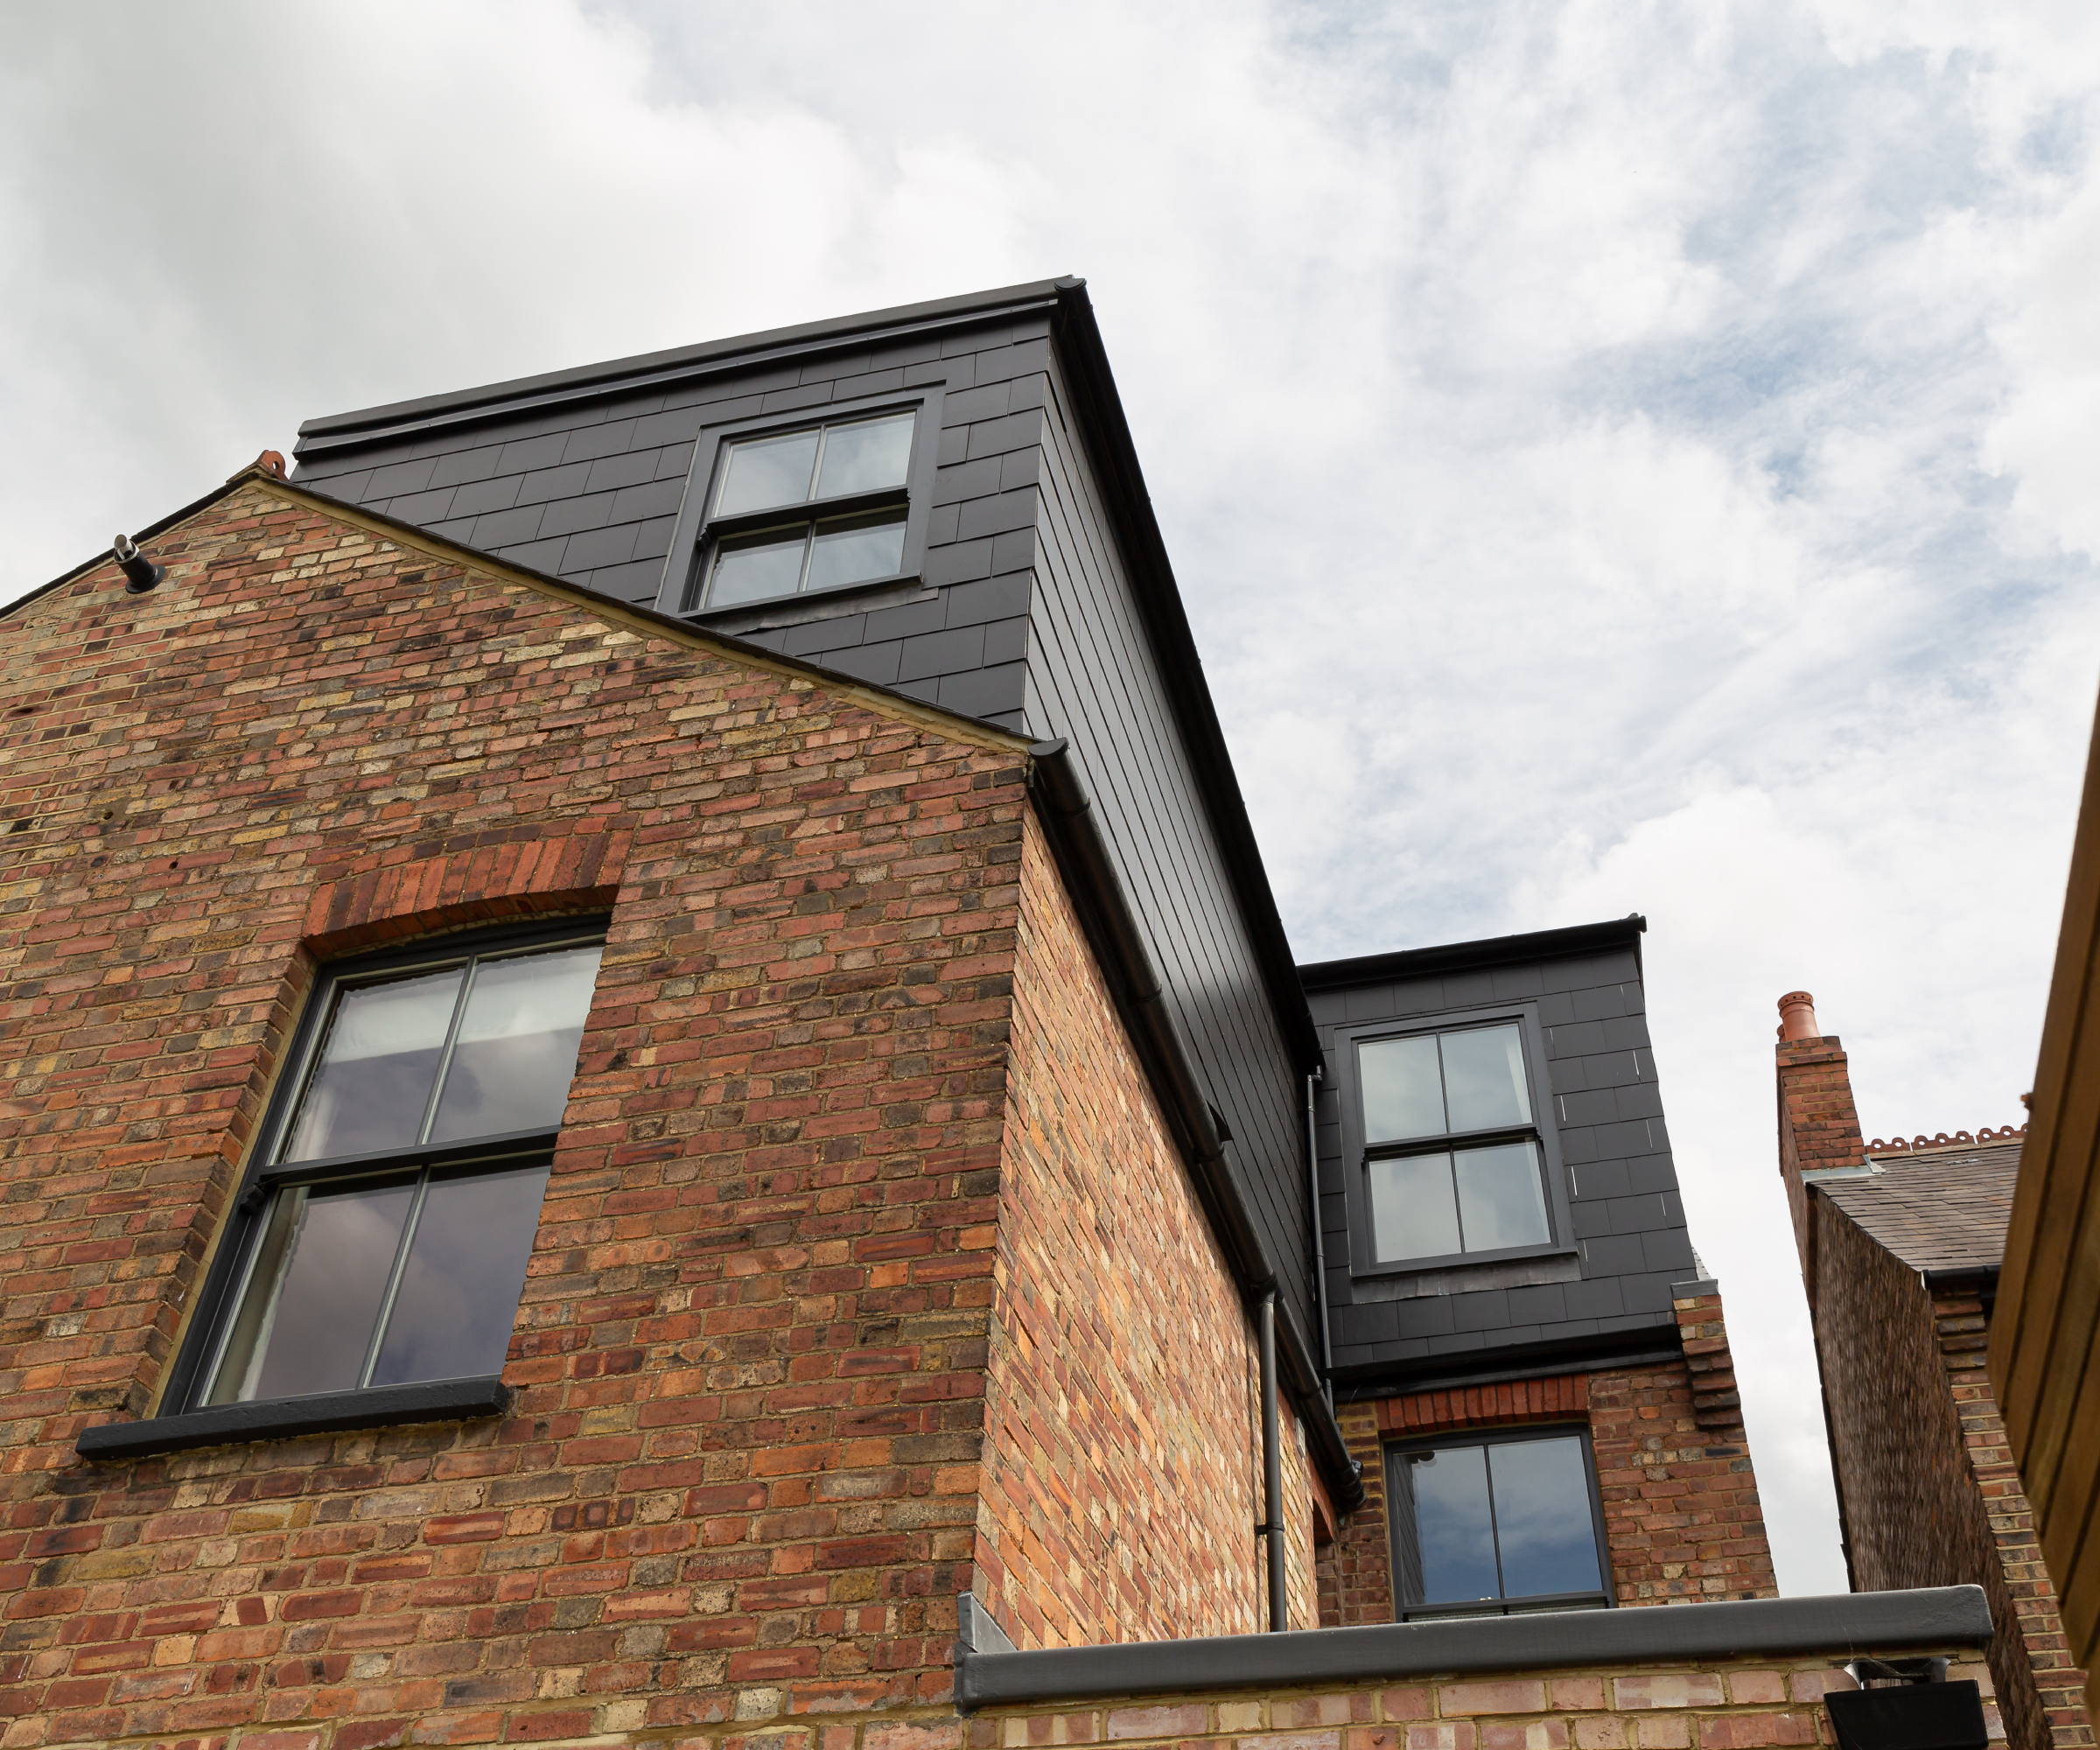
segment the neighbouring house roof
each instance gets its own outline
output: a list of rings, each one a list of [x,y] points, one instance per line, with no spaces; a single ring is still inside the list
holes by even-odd
[[[1815,1188],[1893,1254],[1919,1270],[1997,1270],[2003,1259],[2022,1143],[2017,1140],[1874,1155],[1872,1173],[1816,1180]]]

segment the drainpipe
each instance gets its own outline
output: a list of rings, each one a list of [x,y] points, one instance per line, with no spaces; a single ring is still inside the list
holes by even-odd
[[[1283,1529],[1279,1408],[1276,1329],[1277,1294],[1273,1286],[1264,1293],[1260,1304],[1259,1322],[1264,1503],[1264,1522],[1256,1529],[1266,1543],[1268,1577],[1269,1632],[1284,1632],[1288,1625],[1287,1592]]]
[[[1307,1147],[1307,1187],[1312,1264],[1312,1292],[1318,1312],[1320,1340],[1321,1388],[1331,1411],[1334,1402],[1332,1350],[1324,1256],[1324,1237],[1320,1210],[1317,1145],[1316,1085],[1324,1079],[1324,1070],[1316,1069],[1306,1077],[1306,1113]]]

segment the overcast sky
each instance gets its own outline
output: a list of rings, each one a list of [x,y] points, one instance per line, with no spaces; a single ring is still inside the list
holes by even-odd
[[[16,1],[0,15],[0,598],[36,584],[200,494],[311,416],[790,322],[1072,271],[1086,276],[1293,943],[1306,960],[1643,913],[1656,1054],[1697,1243],[1724,1288],[1783,1587],[1843,1589],[1804,1305],[1774,1162],[1773,999],[1804,985],[1847,1046],[1869,1135],[2015,1123],[2031,1074],[2099,664],[2100,188],[2094,149],[2100,11],[2087,0],[1414,0],[1404,5],[578,5],[568,0],[91,7]]]

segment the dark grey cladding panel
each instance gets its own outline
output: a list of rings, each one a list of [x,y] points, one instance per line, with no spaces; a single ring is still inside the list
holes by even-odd
[[[942,454],[923,576],[928,588],[911,625],[898,624],[900,610],[869,612],[854,606],[787,628],[746,622],[724,626],[744,637],[1010,728],[1025,729],[1026,618],[1034,566],[1048,317],[1032,316],[976,324],[958,332],[873,344],[854,343],[795,363],[769,365],[637,396],[619,393],[451,426],[399,441],[323,450],[300,458],[294,480],[310,489],[430,528],[432,532],[624,602],[654,604],[659,596],[698,436],[704,424],[942,385]]]
[[[1024,416],[1040,436],[1035,597],[1026,678],[1030,728],[1040,736],[1066,738],[1168,994],[1175,1021],[1211,1101],[1234,1133],[1226,1152],[1300,1330],[1316,1346],[1318,1326],[1309,1274],[1302,1088],[1264,984],[1256,948],[1242,916],[1139,606],[1058,360],[1050,362],[1047,404]]]
[[[1378,1278],[1355,1279],[1348,1266],[1349,1245],[1341,1122],[1345,1077],[1332,1072],[1317,1103],[1321,1216],[1328,1266],[1326,1283],[1337,1371],[1364,1380],[1448,1369],[1462,1357],[1491,1370],[1498,1350],[1511,1360],[1568,1353],[1587,1341],[1675,1339],[1670,1287],[1692,1269],[1692,1253],[1664,1121],[1637,956],[1631,947],[1473,968],[1446,966],[1428,976],[1316,985],[1308,998],[1331,1066],[1338,1066],[1335,1028],[1365,1022],[1418,1020],[1507,1001],[1536,1004],[1547,1059],[1544,1070],[1566,1182],[1579,1279],[1511,1284],[1502,1289],[1382,1298]]]

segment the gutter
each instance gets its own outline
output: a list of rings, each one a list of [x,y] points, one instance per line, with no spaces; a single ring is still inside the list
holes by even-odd
[[[1182,1153],[1200,1201],[1248,1303],[1256,1306],[1280,1280],[1224,1152],[1225,1143],[1167,1004],[1162,985],[1063,739],[1035,744],[1030,751],[1030,792],[1080,919],[1177,1147]],[[1339,1513],[1353,1511],[1365,1501],[1362,1479],[1323,1391],[1320,1373],[1296,1317],[1279,1296],[1276,1312],[1277,1344],[1297,1412]]]
[[[1647,929],[1647,919],[1637,913],[1622,919],[1308,964],[1298,970],[1306,990],[1315,990],[1424,976],[1434,973],[1632,947],[1639,966],[1641,938]]]
[[[1281,1687],[1503,1671],[1538,1672],[1790,1655],[1822,1655],[1838,1665],[1861,1655],[1979,1649],[1989,1644],[1993,1626],[1982,1587],[1969,1585],[1931,1589],[1704,1603],[1684,1607],[1558,1612],[1258,1634],[1015,1651],[978,1607],[963,1611],[955,1662],[956,1706],[964,1714],[986,1706],[1029,1706],[1090,1698]]]

